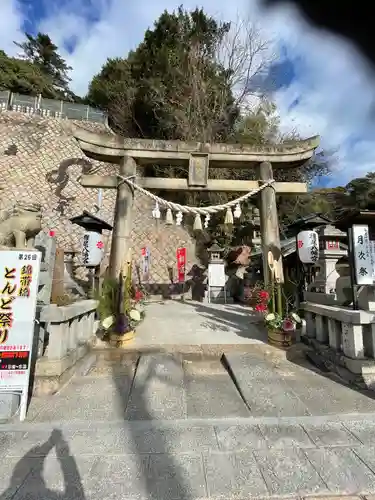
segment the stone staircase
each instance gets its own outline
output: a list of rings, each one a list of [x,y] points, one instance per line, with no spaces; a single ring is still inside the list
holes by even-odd
[[[253,352],[247,353],[226,352],[223,357],[157,353],[139,355],[134,352],[112,359],[102,351],[90,356],[80,373],[53,397],[32,399],[26,424],[14,421],[0,427],[0,443],[4,460],[0,473],[1,484],[5,491],[1,499],[35,499],[67,498],[72,499],[181,500],[319,497],[337,495],[369,495],[375,491],[375,402],[370,396],[341,385],[306,366],[301,366],[281,358]]]

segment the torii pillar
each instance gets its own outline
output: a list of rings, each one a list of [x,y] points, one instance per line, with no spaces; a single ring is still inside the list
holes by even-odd
[[[276,199],[276,193],[272,184],[263,189],[260,193],[260,223],[263,267],[263,276],[265,287],[269,285],[270,279],[269,258],[272,253],[272,258],[277,282],[282,283],[284,282],[283,270],[281,254],[281,250],[279,226]],[[262,162],[259,166],[259,179],[266,182],[273,179],[273,172],[271,162]]]
[[[118,277],[124,260],[128,254],[128,252],[131,247],[131,243],[130,239],[132,226],[133,212],[134,192],[132,188],[119,177],[118,181],[114,215],[114,221],[112,235],[111,249],[109,263],[109,275],[114,278]],[[136,162],[131,156],[125,156],[120,160],[119,175],[123,177],[128,177],[136,174]]]

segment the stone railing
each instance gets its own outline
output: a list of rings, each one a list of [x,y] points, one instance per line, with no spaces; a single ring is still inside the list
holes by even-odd
[[[73,375],[75,365],[87,354],[94,340],[96,327],[95,314],[98,302],[94,300],[82,300],[67,306],[47,305],[38,307],[35,335],[37,355],[34,389],[34,393],[53,393]]]
[[[307,340],[329,361],[344,367],[354,374],[363,376],[365,372],[369,374],[375,373],[375,312],[360,310],[354,310],[348,307],[306,302],[300,304],[305,313]]]

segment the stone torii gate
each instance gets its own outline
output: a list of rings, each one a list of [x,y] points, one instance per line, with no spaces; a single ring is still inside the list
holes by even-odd
[[[120,165],[118,175],[124,177],[135,176],[137,167],[149,164],[186,165],[189,169],[188,179],[178,178],[157,178],[141,177],[136,180],[137,184],[147,190],[161,189],[166,190],[199,190],[234,192],[249,192],[258,188],[265,182],[273,179],[273,168],[287,168],[300,167],[312,157],[319,144],[318,136],[289,145],[272,146],[259,148],[240,144],[225,144],[221,143],[207,144],[196,142],[170,141],[139,139],[129,139],[116,135],[91,132],[76,126],[72,125],[71,130],[82,151],[91,159]],[[116,176],[82,175],[80,181],[82,186],[88,188],[117,189],[109,269],[111,276],[117,277],[124,257],[131,246],[130,237],[132,222],[132,208],[134,192],[131,186]],[[268,254],[271,250],[277,262],[279,281],[283,282],[276,194],[300,194],[308,192],[306,183],[290,182],[275,182],[270,186],[265,187],[260,193],[260,217],[263,261],[264,269],[268,267]],[[212,179],[208,178],[210,167],[253,168],[258,170],[258,181]],[[265,273],[265,281],[268,282],[268,273]]]

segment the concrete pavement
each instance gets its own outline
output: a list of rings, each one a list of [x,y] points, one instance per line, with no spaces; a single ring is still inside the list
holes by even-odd
[[[2,465],[0,469],[0,499],[79,500],[115,499],[128,500],[183,500],[320,497],[375,494],[375,402],[370,393],[361,393],[323,376],[304,363],[297,364],[282,358],[264,356],[259,352],[243,354],[227,352],[225,360],[162,354],[142,356],[138,359],[125,359],[120,363],[105,363],[102,356],[93,357],[85,372],[75,378],[54,397],[31,400],[27,423],[14,421],[0,426],[0,448],[2,452]]]

